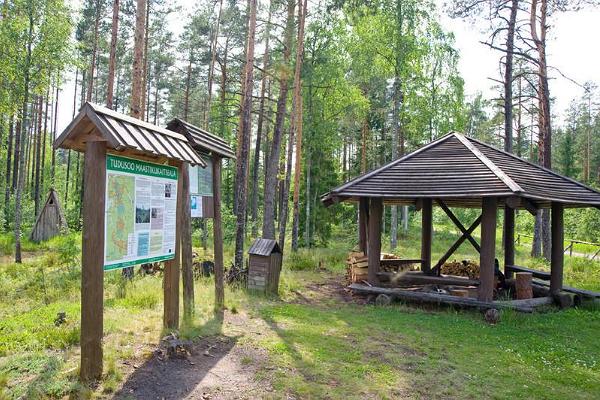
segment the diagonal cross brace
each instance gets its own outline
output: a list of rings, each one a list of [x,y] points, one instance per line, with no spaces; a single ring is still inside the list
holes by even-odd
[[[463,234],[448,250],[440,259],[432,269],[432,272],[435,271],[439,272],[442,266],[447,260],[460,246],[466,239],[471,237],[471,233],[480,225],[482,219],[482,215],[480,215]]]
[[[449,217],[462,233],[463,235],[467,235],[466,239],[468,239],[475,249],[480,253],[481,251],[481,247],[473,237],[468,233],[466,228],[462,224],[459,220],[445,204],[442,200],[437,200],[438,205],[442,208],[447,215]]]

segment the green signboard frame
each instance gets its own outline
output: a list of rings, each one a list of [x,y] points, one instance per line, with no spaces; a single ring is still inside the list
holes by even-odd
[[[107,155],[106,160],[107,177],[106,192],[104,263],[104,270],[107,271],[129,267],[135,265],[169,260],[175,257],[175,242],[176,230],[178,169],[171,166],[153,163],[126,157]],[[108,241],[114,239],[109,237],[109,233],[120,235],[118,248],[126,254],[118,254],[122,257],[109,259],[108,248]],[[160,250],[151,255],[151,234],[160,235]],[[118,211],[127,214],[124,218],[120,216],[118,222],[114,220],[117,207],[123,207]],[[142,235],[145,235],[145,244],[140,244]],[[169,252],[165,252],[165,243],[169,247]],[[128,198],[114,199],[122,195]],[[133,248],[136,254],[128,254]],[[139,255],[141,248],[145,254]],[[120,227],[112,224],[120,224]]]

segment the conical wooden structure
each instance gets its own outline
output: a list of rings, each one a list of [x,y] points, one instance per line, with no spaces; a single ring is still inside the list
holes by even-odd
[[[59,197],[54,189],[50,189],[47,199],[43,208],[38,216],[30,237],[31,240],[35,242],[39,242],[47,240],[58,235],[63,231],[68,228],[67,222],[59,200]]]

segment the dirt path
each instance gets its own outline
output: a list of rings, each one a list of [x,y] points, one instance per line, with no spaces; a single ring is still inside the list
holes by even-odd
[[[128,371],[121,388],[112,399],[126,400],[133,399],[202,399],[249,399],[265,397],[271,388],[267,373],[257,378],[258,371],[268,372],[267,355],[264,350],[249,345],[251,337],[260,335],[260,325],[263,321],[249,318],[246,314],[232,314],[226,311],[223,318],[223,330],[227,333],[223,335],[200,338],[192,342],[189,355],[184,357],[169,357],[164,350],[157,348],[150,358],[138,366],[134,361],[128,362]]]
[[[222,326],[223,335],[200,338],[192,343],[190,355],[185,358],[168,357],[165,351],[157,348],[149,359],[127,362],[124,382],[121,388],[112,398],[116,400],[145,399],[171,400],[178,399],[202,400],[215,399],[247,399],[270,398],[274,396],[270,376],[275,368],[269,364],[267,351],[253,344],[265,337],[271,329],[265,321],[259,318],[253,318],[242,312],[234,314],[226,310],[223,317]],[[328,276],[321,282],[307,284],[292,302],[314,305],[360,301],[352,297],[343,284],[343,278]]]

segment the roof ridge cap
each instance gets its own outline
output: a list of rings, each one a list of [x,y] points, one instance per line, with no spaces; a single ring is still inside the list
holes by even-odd
[[[453,135],[495,175],[501,181],[513,192],[517,193],[524,192],[524,191],[514,180],[492,161],[486,156],[470,142],[470,138],[468,138],[457,132],[453,132]]]
[[[412,157],[420,153],[425,150],[435,146],[443,142],[452,136],[452,132],[445,135],[434,141],[429,143],[422,147],[395,160],[393,160],[373,170],[358,176],[351,180],[328,192],[324,196],[338,192],[354,185],[359,182],[380,172]]]

